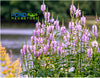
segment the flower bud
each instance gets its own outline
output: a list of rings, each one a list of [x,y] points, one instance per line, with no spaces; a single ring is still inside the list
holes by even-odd
[[[81,19],[81,25],[85,26],[86,18],[87,17],[82,16]]]
[[[39,28],[41,24],[42,23],[38,22],[36,24],[36,29],[40,29]]]
[[[96,40],[92,42],[91,41],[92,47],[96,47],[97,49],[98,45],[98,42]]]
[[[97,27],[98,26],[94,25],[92,27],[92,32],[93,36],[97,37]]]
[[[70,8],[71,15],[72,14],[76,12],[76,8],[73,3]]]
[[[41,11],[45,12],[44,11],[46,10],[46,6],[47,5],[43,4],[41,6]]]

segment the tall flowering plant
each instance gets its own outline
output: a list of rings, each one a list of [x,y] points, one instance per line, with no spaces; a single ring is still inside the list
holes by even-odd
[[[78,6],[78,9],[75,8],[73,1],[70,8],[70,10],[71,20],[68,25],[68,30],[67,30],[65,25],[64,24],[64,20],[62,20],[62,25],[60,26],[58,18],[58,16],[56,20],[54,20],[53,15],[53,13],[50,19],[50,12],[46,11],[46,6],[43,1],[43,3],[41,6],[41,11],[43,12],[44,20],[41,24],[39,21],[36,23],[36,27],[33,31],[33,34],[31,38],[31,45],[27,45],[27,43],[24,44],[22,48],[20,52],[21,52],[22,62],[22,68],[23,72],[20,74],[25,75],[26,75],[30,77],[71,77],[72,76],[76,77],[80,76],[84,77],[89,76],[100,76],[100,54],[99,45],[96,39],[98,38],[97,27],[96,23],[100,21],[95,21],[94,25],[92,27],[92,31],[91,33],[89,29],[87,29],[86,22],[86,18],[83,13],[83,15],[81,15],[81,11]]]

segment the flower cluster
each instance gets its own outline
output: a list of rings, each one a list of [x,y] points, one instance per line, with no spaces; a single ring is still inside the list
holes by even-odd
[[[8,52],[7,54],[6,51],[5,47],[2,47],[1,43],[0,45],[0,58],[2,69],[3,70],[1,70],[3,75],[6,77],[20,77],[21,70],[21,66],[19,62],[19,58],[13,62],[11,61],[11,57],[10,59]]]
[[[22,59],[26,59],[27,60],[28,58],[33,60],[33,62],[32,64],[34,69],[35,62],[34,64],[34,60],[38,60],[37,62],[39,62],[39,60],[37,59],[41,59],[47,56],[51,56],[49,57],[53,59],[53,60],[59,57],[59,60],[61,60],[62,56],[65,57],[69,55],[74,55],[72,56],[80,59],[78,60],[82,60],[82,58],[76,56],[83,56],[90,59],[91,60],[94,55],[94,51],[98,52],[99,48],[98,45],[98,41],[97,43],[96,39],[98,35],[97,34],[97,27],[95,23],[92,27],[92,33],[87,29],[86,24],[86,17],[83,15],[81,18],[81,10],[77,9],[76,8],[72,2],[72,4],[70,8],[71,15],[72,19],[69,23],[68,28],[70,29],[68,29],[64,26],[64,22],[60,27],[59,21],[58,19],[54,20],[53,15],[50,19],[50,12],[46,11],[46,5],[43,3],[41,6],[41,11],[43,12],[44,18],[44,22],[40,23],[39,20],[36,24],[36,29],[33,30],[33,36],[31,38],[31,44],[29,47],[27,44],[23,45],[23,48],[21,50],[22,57],[25,57]],[[46,61],[43,61],[41,66],[47,67],[45,66],[47,65]],[[77,63],[81,64],[81,61],[77,61]],[[75,21],[73,17],[77,17],[75,19]],[[80,64],[80,69],[82,69],[81,66]],[[73,66],[72,68],[74,69]],[[91,40],[92,38],[92,42]],[[83,53],[85,54],[82,54]],[[57,63],[58,65],[58,62]],[[26,63],[25,64],[26,66]]]

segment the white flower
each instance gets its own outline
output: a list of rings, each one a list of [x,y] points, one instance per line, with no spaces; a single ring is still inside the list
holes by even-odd
[[[92,42],[91,41],[92,47],[98,47],[98,43],[96,40]]]
[[[73,72],[75,68],[73,67],[72,66],[69,70],[69,72]]]

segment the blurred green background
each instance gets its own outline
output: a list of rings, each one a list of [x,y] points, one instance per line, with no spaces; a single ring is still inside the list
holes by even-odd
[[[35,1],[34,0],[32,1],[33,0],[21,1],[13,1],[15,0],[11,1],[13,0],[9,1],[4,1],[2,0],[1,3],[1,23],[3,27],[8,26],[10,26],[8,25],[4,25],[6,24],[10,24],[11,27],[12,22],[14,24],[32,24],[36,22],[36,20],[22,20],[18,21],[14,20],[11,20],[11,12],[18,13],[24,13],[22,12],[31,13],[37,13],[40,18],[40,22],[43,18],[43,16],[41,10],[41,4],[43,3],[42,0],[40,1],[41,0],[37,1],[39,0]],[[64,18],[65,21],[66,19],[65,23],[67,23],[67,20],[68,22],[70,17],[69,13],[70,15],[69,9],[71,4],[71,0],[69,1],[70,0],[65,0],[63,1],[59,0],[53,1],[54,0],[50,1],[45,1],[45,3],[48,8],[50,12],[54,12],[54,16],[55,20],[58,14],[59,18],[59,19],[61,23],[61,19]],[[84,12],[86,16],[90,16],[90,18],[96,15],[97,12],[98,16],[100,16],[100,1],[94,0],[93,1],[89,0],[84,1],[78,0],[80,1],[74,1],[75,6],[77,7],[78,3],[79,5],[81,10],[84,11]],[[28,25],[24,26],[24,27],[28,27],[26,26]],[[20,25],[22,26],[24,25]]]

